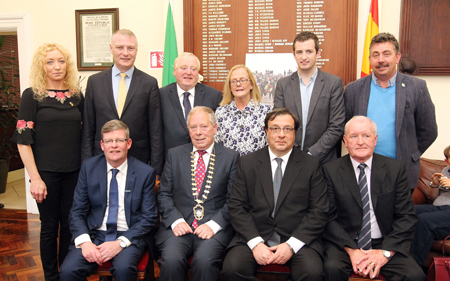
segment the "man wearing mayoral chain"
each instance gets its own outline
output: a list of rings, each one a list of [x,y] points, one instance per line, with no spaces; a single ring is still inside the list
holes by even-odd
[[[176,147],[169,150],[157,197],[158,205],[161,216],[161,226],[156,236],[158,248],[161,252],[161,258],[158,262],[160,269],[160,280],[184,280],[187,272],[189,258],[193,256],[191,266],[194,280],[218,280],[220,268],[224,251],[233,236],[234,232],[230,224],[227,204],[239,157],[239,153],[214,142],[214,136],[217,131],[216,119],[213,111],[209,107],[197,106],[190,111],[187,121],[187,125],[192,143]]]

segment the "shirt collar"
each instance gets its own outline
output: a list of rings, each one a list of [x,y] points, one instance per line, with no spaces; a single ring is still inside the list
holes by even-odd
[[[252,98],[247,105],[241,110],[238,108],[237,107],[234,99],[233,99],[230,104],[231,107],[235,114],[240,113],[240,112],[243,113],[251,114],[255,109],[256,108],[254,103]]]
[[[394,75],[388,80],[388,87],[394,86],[395,84],[398,72],[396,71]],[[373,71],[372,74],[372,79],[373,79],[375,84],[378,86],[380,86],[378,78],[375,75]]]
[[[356,172],[359,168],[358,167],[361,163],[355,160],[350,156],[351,161],[354,169]],[[373,154],[366,162],[364,162],[367,166],[369,168],[369,172],[371,170],[373,158]]]
[[[178,95],[180,98],[184,98],[184,94],[185,92],[189,92],[192,96],[193,97],[195,97],[195,87],[192,88],[187,91],[184,91],[184,90],[180,88],[178,84],[176,84],[177,86],[177,91]]]
[[[112,73],[113,77],[114,77],[120,74],[122,72],[115,66],[117,65],[113,65],[112,69]],[[126,72],[127,76],[131,78],[134,72],[135,67],[133,65],[130,69],[124,72],[125,74]]]
[[[126,159],[120,166],[115,169],[118,169],[121,173],[126,174],[128,165],[128,159]],[[107,172],[108,172],[112,169],[114,169],[114,167],[112,167],[107,161]]]
[[[204,150],[210,155],[212,154],[212,151],[214,147],[214,141],[213,143],[208,149]],[[193,150],[191,150],[195,153],[199,150],[193,146]]]
[[[315,82],[316,79],[318,74],[318,69],[316,66],[316,69],[314,73],[311,77],[309,81],[311,82],[309,83],[314,82]],[[300,75],[299,71],[297,71],[298,76],[301,83],[303,81],[301,76]]]
[[[277,156],[272,152],[270,147],[268,147],[270,159],[272,161],[276,158],[281,158],[285,164],[286,163],[287,163],[292,152],[292,147],[291,150],[284,155],[280,157]]]

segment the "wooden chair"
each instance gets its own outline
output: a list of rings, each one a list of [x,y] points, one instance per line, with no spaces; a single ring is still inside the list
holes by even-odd
[[[285,265],[267,265],[258,267],[256,277],[260,281],[290,280],[290,274],[291,274],[289,266]],[[349,277],[349,281],[375,280],[387,280],[380,274],[378,278],[373,279],[361,277],[355,274],[353,274]]]
[[[138,271],[138,276],[137,280],[145,280],[153,281],[155,280],[154,275],[154,268],[153,259],[152,259],[149,251],[146,251],[139,262],[137,267]],[[112,276],[109,270],[113,264],[109,261],[100,266],[99,266],[95,272],[94,271],[93,275],[97,275],[102,278],[103,281],[112,280]]]

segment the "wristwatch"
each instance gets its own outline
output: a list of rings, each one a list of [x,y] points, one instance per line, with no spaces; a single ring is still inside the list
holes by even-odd
[[[430,182],[430,187],[433,188],[438,188],[439,187],[439,183],[437,186],[433,186],[433,182],[431,180]]]
[[[119,241],[121,249],[122,248],[127,248],[127,244],[125,242],[118,238],[117,240]]]
[[[386,250],[381,250],[385,258],[386,257],[389,261],[392,257],[391,252]]]
[[[290,252],[294,255],[295,254],[294,250],[291,245],[286,242],[286,243],[289,247],[290,248]]]

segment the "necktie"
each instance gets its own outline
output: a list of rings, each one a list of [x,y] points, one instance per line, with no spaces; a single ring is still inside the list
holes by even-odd
[[[184,95],[183,104],[185,111],[184,109],[185,115],[185,120],[187,120],[188,115],[191,109],[191,105],[188,96],[189,98],[190,93],[189,92],[185,92]]]
[[[115,241],[117,237],[117,228],[118,206],[118,185],[117,181],[116,176],[119,170],[117,169],[111,169],[112,175],[110,184],[109,199],[109,211],[107,221],[106,223],[107,229],[105,237],[105,241]]]
[[[275,212],[279,193],[282,180],[282,172],[281,165],[283,160],[282,159],[277,157],[275,159],[278,165],[275,171],[273,182],[274,198],[274,208],[272,214],[272,219],[275,215]],[[268,245],[272,247],[277,245],[281,243],[281,238],[278,233],[275,230],[272,235],[267,242]]]
[[[127,94],[127,88],[125,80],[126,75],[127,77],[126,73],[120,73],[121,78],[122,76],[121,80],[119,84],[118,97],[117,110],[119,117],[120,119],[121,117]]]
[[[275,215],[275,211],[277,203],[279,193],[282,179],[282,172],[281,165],[283,160],[282,159],[277,157],[275,159],[278,165],[275,171],[273,182],[274,196],[274,207],[272,215],[273,218]]]
[[[203,150],[198,150],[199,158],[197,164],[196,172],[195,174],[195,178],[197,190],[197,196],[200,196],[200,192],[205,175],[206,167],[205,169],[205,164],[203,160],[203,155],[207,152]],[[194,218],[192,225],[195,229],[198,227],[198,223],[196,219]]]
[[[359,184],[358,182],[361,197],[361,201],[363,206],[363,216],[362,227],[359,235],[358,242],[358,247],[365,250],[371,249],[372,245],[371,244],[371,227],[370,212],[369,195],[367,182],[367,178],[365,174],[365,170],[366,164],[362,163],[357,167],[360,169],[359,180]]]

